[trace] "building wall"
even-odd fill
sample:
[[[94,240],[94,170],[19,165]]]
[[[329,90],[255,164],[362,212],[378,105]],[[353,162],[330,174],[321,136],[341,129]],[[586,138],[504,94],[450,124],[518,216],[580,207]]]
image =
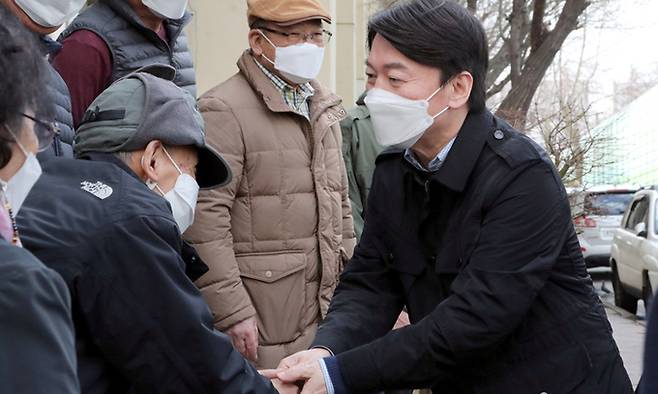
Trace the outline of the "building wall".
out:
[[[596,147],[588,156],[589,163],[594,164],[594,170],[589,174],[585,176],[585,180],[589,185],[604,184],[626,184],[653,185],[658,184],[658,124],[651,118],[658,98],[658,85],[648,91],[595,129],[592,132],[605,137],[605,142]]]
[[[195,62],[200,95],[237,72],[236,62],[243,51],[248,47],[247,36],[248,32],[246,0],[190,0],[190,8],[194,13],[194,18],[187,30]],[[367,19],[377,7],[377,3],[372,0],[320,0],[332,15],[334,23],[328,28],[334,35],[326,50],[323,68],[318,80],[342,97],[345,107],[350,108],[364,89],[364,62],[366,57],[365,32]]]

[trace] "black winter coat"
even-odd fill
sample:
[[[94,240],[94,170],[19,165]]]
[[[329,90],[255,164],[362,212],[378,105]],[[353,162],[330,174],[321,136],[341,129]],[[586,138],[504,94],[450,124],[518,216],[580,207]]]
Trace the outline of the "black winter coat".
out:
[[[68,159],[48,160],[43,165],[43,174],[28,196],[17,219],[25,247],[64,278],[71,293],[78,359],[78,373],[82,393],[274,393],[275,389],[232,346],[228,337],[214,329],[210,310],[191,280],[206,272],[192,248],[184,245],[166,199],[153,192],[120,161],[109,155],[97,155],[90,161]]]
[[[363,237],[341,278],[329,311],[316,337],[315,345],[327,347],[337,354],[338,364],[347,387],[353,392],[412,387],[432,387],[435,393],[521,394],[558,393],[632,393],[631,383],[624,369],[603,308],[595,293],[579,248],[564,187],[547,154],[532,141],[486,111],[478,114],[469,114],[445,162],[437,172],[430,174],[418,171],[405,160],[402,152],[388,151],[378,158]],[[402,308],[406,307],[413,325],[390,332]]]
[[[77,378],[75,345],[73,324],[71,320],[71,305],[68,290],[62,278],[54,271],[46,267],[25,249],[12,245],[0,237],[0,393],[61,394],[75,394],[80,392]]]

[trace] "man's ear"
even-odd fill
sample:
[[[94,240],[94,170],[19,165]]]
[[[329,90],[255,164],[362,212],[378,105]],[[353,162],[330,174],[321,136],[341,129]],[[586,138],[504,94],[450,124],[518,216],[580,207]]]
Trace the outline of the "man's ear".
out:
[[[263,41],[264,40],[261,33],[256,29],[251,29],[248,34],[248,39],[249,45],[254,56],[258,56],[262,55],[263,51],[262,49]]]
[[[157,169],[157,158],[159,149],[162,145],[159,140],[152,140],[145,148],[141,160],[140,165],[143,173],[146,177],[147,180],[153,181],[157,183],[159,180]]]
[[[448,105],[454,109],[461,107],[468,104],[473,85],[473,77],[468,71],[464,71],[451,78],[448,82],[450,89],[450,96]]]

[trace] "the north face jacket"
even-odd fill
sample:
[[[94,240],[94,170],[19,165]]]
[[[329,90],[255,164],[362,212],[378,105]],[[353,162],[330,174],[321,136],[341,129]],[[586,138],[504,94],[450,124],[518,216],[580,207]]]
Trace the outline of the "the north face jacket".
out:
[[[47,161],[43,166],[43,174],[28,196],[17,219],[25,247],[65,279],[72,297],[80,384],[82,393],[273,393],[274,389],[232,346],[227,336],[213,329],[211,313],[192,281],[206,270],[191,247],[184,245],[166,200],[152,191],[120,160],[109,154],[88,155],[91,160],[60,159]]]

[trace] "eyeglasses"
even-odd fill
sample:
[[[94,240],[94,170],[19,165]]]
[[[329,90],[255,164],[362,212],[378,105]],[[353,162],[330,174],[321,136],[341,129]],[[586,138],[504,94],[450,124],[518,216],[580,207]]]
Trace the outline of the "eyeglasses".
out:
[[[260,27],[259,29],[286,37],[288,43],[292,45],[298,44],[309,41],[315,44],[325,44],[325,45],[329,43],[333,35],[332,33],[324,29],[320,32],[306,33],[302,33],[292,32],[290,33],[264,27]]]
[[[50,146],[54,139],[56,135],[60,135],[60,129],[57,122],[51,122],[42,120],[26,114],[25,113],[21,113],[22,116],[31,120],[35,123],[34,130],[36,136],[38,140],[38,148],[39,152],[46,150]]]

